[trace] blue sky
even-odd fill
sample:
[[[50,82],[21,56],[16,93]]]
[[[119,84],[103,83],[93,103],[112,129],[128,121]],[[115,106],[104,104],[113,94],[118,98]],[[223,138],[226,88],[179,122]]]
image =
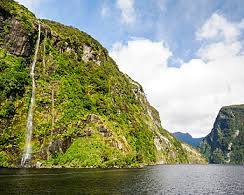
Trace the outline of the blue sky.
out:
[[[200,44],[194,37],[195,32],[204,22],[208,18],[215,12],[222,14],[228,19],[232,21],[239,21],[244,15],[244,0],[167,0],[135,0],[133,4],[136,20],[131,24],[126,24],[121,21],[121,11],[116,0],[47,0],[37,1],[36,4],[32,4],[31,8],[38,17],[52,19],[68,25],[74,26],[90,34],[104,45],[109,50],[115,42],[122,41],[126,41],[132,37],[143,37],[155,41],[163,39],[167,45],[168,44],[175,56],[185,61],[191,59],[196,49],[200,47]],[[178,66],[180,65],[172,61],[171,65]],[[102,10],[106,10],[106,14],[102,15]]]
[[[67,25],[71,25],[91,35],[106,47],[122,71],[141,83],[151,104],[156,107],[160,114],[163,126],[170,131],[179,131],[188,132],[197,137],[205,135],[210,132],[215,118],[220,108],[226,105],[244,103],[244,91],[243,87],[244,79],[244,35],[244,0],[238,0],[67,0],[17,0],[34,12],[38,17],[54,20]]]

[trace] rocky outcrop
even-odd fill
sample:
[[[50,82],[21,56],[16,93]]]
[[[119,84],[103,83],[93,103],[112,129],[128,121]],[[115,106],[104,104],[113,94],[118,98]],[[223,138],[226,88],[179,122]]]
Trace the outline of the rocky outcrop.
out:
[[[28,31],[24,28],[22,23],[5,11],[0,8],[0,32],[2,41],[1,46],[1,47],[6,49],[9,53],[14,54],[18,56],[28,57],[32,54],[32,50],[35,43],[33,41],[32,33],[28,33]]]
[[[212,130],[209,135],[206,136],[201,144],[201,150],[204,155],[208,158],[210,163],[221,163],[244,164],[244,105],[234,105],[232,106],[228,106],[221,108],[218,115],[216,119]]]
[[[27,34],[25,31],[20,22],[13,18],[13,19],[10,20],[9,25],[9,33],[6,35],[4,43],[5,48],[9,51],[9,53],[21,56],[29,56],[31,53],[31,42],[28,36],[25,35]]]
[[[96,55],[92,48],[91,47],[87,45],[83,45],[83,53],[82,60],[87,63],[87,62],[92,61],[96,63],[96,64],[100,66],[101,65],[101,61],[99,59],[99,55]]]
[[[68,148],[69,148],[72,143],[72,138],[70,137],[63,137],[65,138],[58,139],[51,142],[48,147],[48,151],[53,155],[60,152],[63,153],[65,153]]]

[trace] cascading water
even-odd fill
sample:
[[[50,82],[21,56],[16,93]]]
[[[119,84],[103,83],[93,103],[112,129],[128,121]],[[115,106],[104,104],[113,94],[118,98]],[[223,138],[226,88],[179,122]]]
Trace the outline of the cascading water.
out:
[[[35,66],[37,59],[38,51],[40,43],[40,41],[41,27],[39,23],[38,28],[38,36],[36,44],[35,52],[33,61],[32,63],[30,75],[32,79],[32,93],[30,105],[28,114],[27,125],[26,138],[25,143],[25,147],[23,155],[21,161],[21,166],[23,167],[25,166],[27,161],[31,159],[31,155],[32,151],[31,141],[33,129],[33,115],[35,103],[35,75],[34,70],[35,72]]]

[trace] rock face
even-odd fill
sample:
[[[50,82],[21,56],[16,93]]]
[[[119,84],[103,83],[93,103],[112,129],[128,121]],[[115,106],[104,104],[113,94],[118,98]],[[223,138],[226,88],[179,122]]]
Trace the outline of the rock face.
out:
[[[0,32],[2,41],[1,42],[1,47],[6,49],[9,53],[14,54],[18,56],[22,56],[26,57],[30,55],[32,51],[31,47],[33,43],[32,36],[33,35],[29,34],[28,29],[24,28],[23,29],[23,25],[16,17],[12,17],[12,15],[8,12],[13,8],[10,4],[10,2],[9,2],[4,5],[5,10],[2,9],[1,13],[0,11]]]
[[[127,76],[120,72],[116,64],[109,56],[107,50],[91,37],[85,33],[73,28],[48,20],[37,20],[34,15],[25,8],[12,0],[1,0],[0,5],[0,117],[0,166],[7,167],[19,167],[25,143],[26,122],[30,102],[32,83],[29,75],[31,62],[33,58],[39,22],[41,26],[41,37],[35,70],[36,96],[33,118],[33,133],[31,141],[32,149],[32,159],[27,163],[31,166],[44,167],[122,167],[139,166],[160,163],[204,163],[205,161],[194,149],[190,150],[188,146],[183,145],[168,132],[162,128],[158,113],[148,102],[141,86]]]
[[[203,139],[204,138],[194,138],[188,133],[176,132],[172,134],[181,141],[182,141],[196,148],[200,146],[200,144]]]
[[[244,105],[234,105],[232,106],[228,106],[221,108],[218,115],[216,119],[212,130],[209,135],[206,136],[201,144],[201,150],[204,155],[208,158],[210,163],[223,163],[240,164],[244,164]]]

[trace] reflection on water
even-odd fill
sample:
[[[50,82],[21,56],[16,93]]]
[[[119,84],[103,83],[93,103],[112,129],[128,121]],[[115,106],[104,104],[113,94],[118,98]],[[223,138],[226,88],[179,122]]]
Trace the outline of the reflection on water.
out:
[[[56,194],[134,194],[244,194],[244,166],[220,165],[160,165],[156,166],[152,166],[141,169],[0,169],[0,194],[41,194],[45,193]]]

